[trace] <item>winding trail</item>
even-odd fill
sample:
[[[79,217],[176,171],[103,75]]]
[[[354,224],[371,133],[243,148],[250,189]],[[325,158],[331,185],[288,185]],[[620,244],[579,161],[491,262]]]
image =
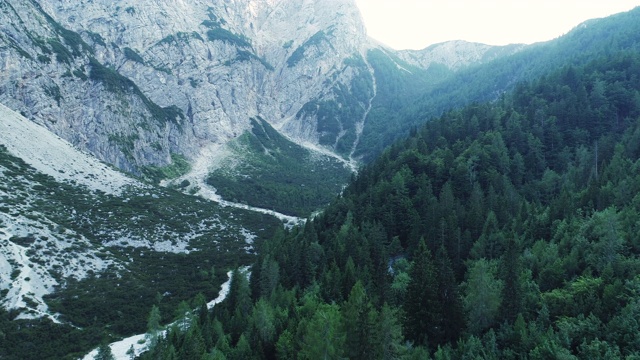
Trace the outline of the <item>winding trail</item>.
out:
[[[138,334],[113,343],[109,344],[115,360],[128,360],[132,357],[127,353],[132,346],[136,357],[142,353],[147,350],[147,345],[145,340],[146,334]],[[227,297],[229,290],[232,277],[232,271],[228,271],[227,274],[228,280],[221,285],[221,289],[217,297],[213,300],[207,303],[208,309],[211,309],[217,304],[223,301]],[[96,348],[81,359],[83,360],[94,360],[98,353],[98,349]],[[167,331],[165,330],[161,332],[160,336],[165,336]],[[166,326],[167,328],[171,326],[171,325]]]

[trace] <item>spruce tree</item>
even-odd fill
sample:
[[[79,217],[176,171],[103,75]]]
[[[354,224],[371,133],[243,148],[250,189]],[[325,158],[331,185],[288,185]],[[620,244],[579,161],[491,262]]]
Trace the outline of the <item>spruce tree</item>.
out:
[[[342,306],[343,329],[348,336],[346,338],[346,354],[349,359],[370,359],[375,353],[375,341],[376,343],[375,325],[377,314],[373,308],[369,300],[362,283],[358,280],[352,289],[347,300]]]
[[[502,294],[503,282],[495,277],[496,272],[495,263],[490,262],[483,258],[472,263],[468,272],[468,279],[466,285],[464,304],[468,316],[469,326],[469,330],[474,334],[479,334],[487,328],[495,324],[499,311],[502,300]]]
[[[455,278],[450,259],[444,246],[445,245],[441,245],[436,254],[435,263],[437,273],[438,287],[438,299],[441,305],[442,309],[441,317],[437,323],[442,330],[440,333],[441,337],[433,340],[437,345],[449,342],[454,342],[460,335],[465,326],[463,304],[458,289]]]
[[[377,345],[377,358],[384,360],[400,359],[406,353],[406,349],[403,345],[402,326],[400,323],[397,309],[384,304],[380,312],[379,319],[377,323],[378,328],[377,333],[378,342]]]
[[[95,358],[95,360],[115,360],[115,358],[110,347],[108,343],[104,342],[98,349],[98,352]]]
[[[159,308],[155,305],[153,305],[148,318],[147,327],[147,332],[146,337],[148,341],[148,348],[152,348],[155,347],[158,341],[158,338],[160,335],[161,326],[160,325],[161,317]]]
[[[510,238],[507,242],[505,252],[502,257],[500,270],[504,285],[502,292],[501,315],[504,319],[510,322],[514,322],[521,311],[522,303],[522,291],[519,277],[520,273],[520,263],[517,245],[514,239]]]
[[[440,302],[438,298],[438,285],[435,266],[434,267],[432,256],[425,243],[424,239],[421,239],[417,249],[413,257],[413,264],[410,271],[410,281],[408,285],[405,304],[404,303],[405,319],[405,334],[407,339],[412,341],[418,345],[423,345],[432,339],[440,339],[442,331],[439,325],[442,314],[442,310]]]
[[[312,318],[310,319],[303,337],[300,355],[300,359],[319,360],[342,359],[343,351],[345,347],[345,335],[342,329],[340,312],[337,305],[328,305],[324,304],[319,306]]]

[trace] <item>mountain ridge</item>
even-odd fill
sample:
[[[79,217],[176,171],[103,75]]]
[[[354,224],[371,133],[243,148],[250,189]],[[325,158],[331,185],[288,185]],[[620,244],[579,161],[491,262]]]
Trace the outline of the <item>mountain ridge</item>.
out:
[[[334,122],[309,109],[313,106],[352,106],[340,98],[354,86],[355,81],[372,83],[373,73],[367,62],[367,51],[378,46],[368,37],[355,3],[349,0],[336,0],[328,7],[325,2],[296,0],[276,1],[224,2],[98,1],[82,3],[67,1],[52,3],[33,0],[25,3],[7,2],[2,8],[10,37],[2,37],[10,50],[4,64],[8,76],[0,85],[0,101],[60,135],[74,144],[129,172],[139,173],[141,166],[172,164],[171,153],[178,153],[192,160],[210,143],[223,144],[250,130],[250,118],[260,115],[286,135],[300,143],[310,143],[336,153],[347,160],[363,125],[341,116]],[[365,118],[367,104],[374,95],[374,88],[347,100],[361,103],[350,110]],[[48,78],[26,81],[18,88],[11,80],[47,72]],[[41,24],[35,28],[27,28],[27,24]],[[81,94],[92,94],[92,101]]]
[[[423,68],[427,68],[432,64],[441,64],[452,70],[457,70],[461,68],[480,63],[484,63],[500,57],[511,55],[521,50],[527,46],[523,44],[513,44],[502,46],[495,46],[458,40],[454,40],[431,45],[421,50],[403,50],[397,51],[398,56],[405,61]]]

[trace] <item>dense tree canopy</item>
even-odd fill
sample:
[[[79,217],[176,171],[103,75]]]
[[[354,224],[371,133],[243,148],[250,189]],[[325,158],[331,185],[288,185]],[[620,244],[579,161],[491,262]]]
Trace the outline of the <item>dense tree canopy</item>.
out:
[[[280,232],[271,240],[260,245],[249,285],[237,274],[228,300],[212,313],[202,312],[187,333],[176,330],[164,340],[163,349],[179,349],[188,344],[187,335],[199,326],[206,358],[254,358],[258,359],[333,358],[495,358],[616,358],[640,356],[638,331],[640,264],[635,255],[640,249],[640,93],[640,55],[623,52],[579,67],[566,67],[536,81],[521,84],[495,102],[468,106],[435,119],[386,151],[379,160],[364,168],[331,206],[304,226]]]

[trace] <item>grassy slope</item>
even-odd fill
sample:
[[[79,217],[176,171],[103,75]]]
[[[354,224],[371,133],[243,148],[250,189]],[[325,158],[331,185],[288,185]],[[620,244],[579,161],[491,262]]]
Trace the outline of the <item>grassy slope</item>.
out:
[[[223,198],[236,202],[244,202],[253,206],[272,209],[282,213],[305,217],[330,202],[339,192],[350,176],[350,170],[341,162],[333,158],[316,154],[286,139],[261,118],[252,119],[253,128],[251,132],[244,133],[233,146],[234,160],[243,159],[238,165],[229,163],[211,174],[206,182],[216,188]]]

